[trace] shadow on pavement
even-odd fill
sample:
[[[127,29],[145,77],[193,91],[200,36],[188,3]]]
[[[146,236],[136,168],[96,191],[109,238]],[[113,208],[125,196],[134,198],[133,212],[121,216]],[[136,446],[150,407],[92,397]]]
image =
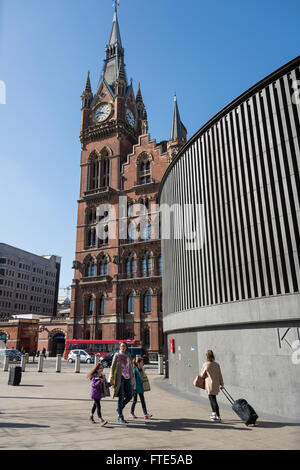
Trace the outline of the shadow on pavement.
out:
[[[23,387],[44,387],[44,385],[39,385],[33,384],[35,385],[27,384],[21,384],[18,386]]]
[[[13,396],[0,396],[1,399],[11,399],[9,400],[16,399],[21,399],[38,400],[65,401],[76,401],[76,402],[80,401],[87,402],[91,402],[91,399],[87,398],[88,399],[69,398],[49,397],[39,397]]]
[[[191,428],[195,429],[200,428],[212,429],[214,430],[218,428],[223,429],[251,431],[252,428],[242,428],[228,425],[224,423],[216,423],[203,420],[193,419],[178,419],[164,420],[151,418],[151,420],[143,421],[129,421],[128,427],[138,429],[142,427],[147,427],[147,430],[173,432],[171,431],[178,431],[191,431]]]
[[[299,427],[300,425],[300,423],[292,423],[278,422],[264,421],[260,421],[258,420],[255,427],[266,428],[274,428],[289,427],[294,426]]]
[[[18,423],[1,423],[0,421],[0,427],[11,428],[48,428],[51,426],[43,425],[32,424]]]

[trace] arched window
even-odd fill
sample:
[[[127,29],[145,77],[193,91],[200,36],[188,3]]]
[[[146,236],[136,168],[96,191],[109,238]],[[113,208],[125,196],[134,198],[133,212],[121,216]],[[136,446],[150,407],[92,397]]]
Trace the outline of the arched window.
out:
[[[109,186],[110,167],[110,161],[108,158],[104,158],[102,159],[101,172],[101,187],[104,187]]]
[[[92,260],[88,262],[87,269],[87,275],[88,277],[92,277],[95,276],[95,265],[93,261]]]
[[[126,261],[126,277],[129,278],[135,277],[136,271],[136,262],[131,253],[130,253]]]
[[[94,310],[94,299],[91,295],[89,298],[88,307],[88,315],[92,315]]]
[[[103,294],[100,299],[100,314],[103,315],[105,314],[105,297]]]
[[[100,260],[99,267],[99,275],[101,276],[108,275],[108,261],[106,257],[104,257]]]
[[[100,162],[97,157],[91,160],[88,166],[88,185],[87,189],[90,190],[96,189],[99,187],[100,169]]]
[[[150,256],[150,255],[149,251],[146,251],[142,259],[142,273],[144,277],[147,277],[151,276],[152,272],[152,259]]]
[[[144,309],[144,313],[150,313],[151,311],[151,296],[149,291],[146,291],[145,295],[144,293],[144,303],[143,301]]]
[[[109,186],[110,168],[110,161],[108,157],[109,153],[107,149],[105,149],[101,152],[101,156],[98,151],[94,151],[89,158],[88,169],[87,168],[88,173],[87,178],[87,190],[92,190],[99,189],[104,187]]]
[[[91,247],[96,245],[96,231],[93,227],[92,229],[89,229],[87,233],[87,246]]]
[[[127,313],[134,313],[134,297],[132,292],[130,292],[127,298]]]

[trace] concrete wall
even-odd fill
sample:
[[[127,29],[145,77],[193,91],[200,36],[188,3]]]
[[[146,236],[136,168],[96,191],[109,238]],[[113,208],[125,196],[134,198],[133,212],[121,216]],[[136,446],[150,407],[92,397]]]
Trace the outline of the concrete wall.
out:
[[[226,387],[234,399],[245,398],[261,416],[268,415],[296,419],[300,419],[300,321],[287,323],[273,322],[266,324],[240,325],[208,329],[204,329],[192,332],[185,331],[168,334],[168,345],[170,337],[175,339],[175,355],[169,351],[169,380],[176,388],[206,397],[206,392],[195,388],[192,384],[194,377],[198,374],[205,359],[205,354],[208,349],[212,349],[216,356],[216,360],[220,363],[224,380]],[[228,403],[221,392],[218,397],[220,403]],[[298,341],[297,345],[298,353],[292,346],[294,341]]]

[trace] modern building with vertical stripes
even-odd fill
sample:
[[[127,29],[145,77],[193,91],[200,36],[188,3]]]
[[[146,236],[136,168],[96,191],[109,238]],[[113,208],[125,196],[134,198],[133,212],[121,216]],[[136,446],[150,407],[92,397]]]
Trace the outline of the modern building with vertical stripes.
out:
[[[226,387],[234,398],[246,398],[258,413],[300,419],[300,252],[299,233],[300,213],[299,209],[300,103],[300,55],[256,84],[228,105],[209,121],[182,147],[167,169],[162,180],[159,195],[162,218],[162,242],[164,318],[163,322],[168,356],[168,374],[170,382],[179,389],[205,396],[205,392],[192,386],[192,381],[201,369],[207,349],[212,349],[221,366]],[[226,398],[219,394],[220,405]]]

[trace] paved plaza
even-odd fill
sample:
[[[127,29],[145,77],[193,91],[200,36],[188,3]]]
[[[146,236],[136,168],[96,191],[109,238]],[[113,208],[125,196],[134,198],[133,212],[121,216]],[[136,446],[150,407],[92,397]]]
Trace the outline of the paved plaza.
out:
[[[90,384],[86,376],[91,367],[82,363],[80,373],[74,373],[74,366],[64,364],[61,373],[55,373],[55,362],[47,359],[43,372],[37,373],[37,366],[30,365],[22,375],[21,385],[17,386],[8,386],[8,372],[0,371],[0,450],[18,449],[23,450],[164,450],[219,450],[223,449],[246,450],[300,449],[300,423],[286,423],[275,420],[259,418],[257,427],[247,428],[228,407],[221,407],[222,423],[209,422],[210,408],[208,402],[199,402],[196,397],[185,395],[176,391],[163,376],[159,375],[155,366],[151,366],[146,369],[151,385],[151,391],[145,394],[148,410],[154,417],[150,420],[144,421],[140,402],[136,407],[137,420],[129,419],[130,405],[126,407],[124,415],[130,421],[126,426],[118,424],[116,410],[117,400],[110,398],[102,399],[102,415],[109,423],[104,427],[89,422],[89,413],[93,402],[89,399]]]

